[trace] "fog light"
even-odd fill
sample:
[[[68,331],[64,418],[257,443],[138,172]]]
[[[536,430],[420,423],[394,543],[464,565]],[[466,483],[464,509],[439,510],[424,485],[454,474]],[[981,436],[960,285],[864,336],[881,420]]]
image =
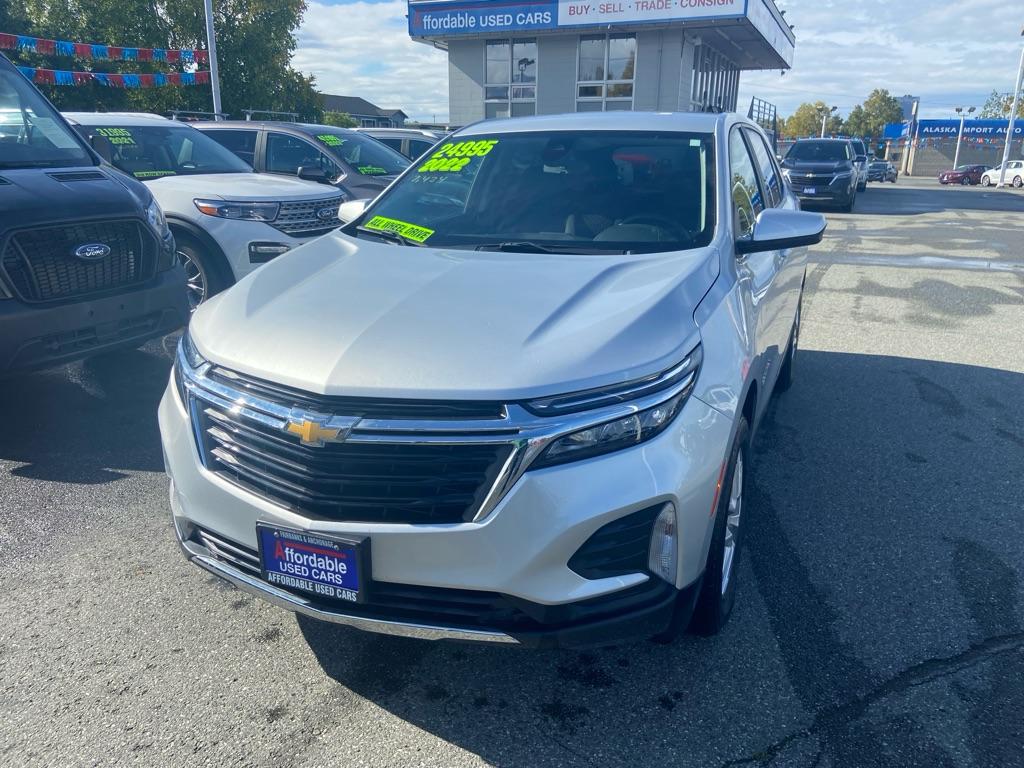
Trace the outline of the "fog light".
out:
[[[648,567],[651,572],[670,584],[674,584],[676,580],[678,544],[678,530],[675,505],[668,502],[661,511],[653,524],[649,550]]]
[[[253,242],[249,244],[249,257],[250,263],[259,264],[268,262],[274,258],[290,250],[291,246],[283,243],[267,242]]]

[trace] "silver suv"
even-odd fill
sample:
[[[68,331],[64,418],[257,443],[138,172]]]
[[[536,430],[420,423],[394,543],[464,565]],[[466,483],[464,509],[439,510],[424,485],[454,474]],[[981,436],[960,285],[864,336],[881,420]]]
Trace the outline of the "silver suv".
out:
[[[282,256],[199,308],[177,354],[174,374],[159,409],[174,528],[188,559],[232,584],[289,610],[378,632],[548,646],[581,646],[652,636],[670,638],[687,626],[711,634],[723,627],[733,607],[748,501],[752,438],[774,392],[793,383],[807,247],[822,240],[825,218],[799,209],[759,127],[735,115],[602,113],[483,122],[458,132],[414,165],[375,201],[344,204],[347,227]]]

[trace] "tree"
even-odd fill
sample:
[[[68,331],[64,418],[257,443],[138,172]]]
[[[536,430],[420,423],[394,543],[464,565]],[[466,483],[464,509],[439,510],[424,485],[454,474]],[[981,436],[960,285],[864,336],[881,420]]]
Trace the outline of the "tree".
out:
[[[862,106],[863,117],[858,130],[854,135],[870,138],[877,138],[883,135],[886,124],[902,122],[903,114],[899,101],[884,89],[875,89],[864,102]],[[848,131],[853,135],[853,131]]]
[[[849,135],[861,137],[870,135],[870,131],[867,113],[861,105],[857,105],[851,111],[844,124],[844,132]]]
[[[1012,108],[1013,95],[1011,93],[1003,94],[996,91],[993,91],[983,106],[980,112],[980,117],[986,119],[1008,119],[1010,115]],[[1024,118],[1024,99],[1022,99],[1019,105],[1018,112],[1018,117]]]
[[[818,101],[812,104],[808,103],[801,104],[792,116],[787,119],[785,125],[785,136],[797,138],[820,135],[823,117],[830,112],[831,108],[823,101]],[[840,132],[842,124],[841,118],[837,115],[830,115],[826,123],[826,136]]]
[[[312,79],[289,66],[296,45],[293,33],[306,9],[306,0],[219,0],[214,7],[222,92],[222,110],[237,117],[247,108],[298,112],[302,118],[317,122],[324,111]],[[193,0],[94,0],[85,4],[76,0],[24,0],[20,12],[11,14],[9,33],[137,47],[205,48],[205,21],[201,4]],[[210,86],[167,87],[135,90],[112,89],[92,83],[78,87],[41,86],[48,97],[61,109],[152,111],[164,114],[172,109],[212,111]],[[98,72],[167,72],[173,67],[150,62],[113,62],[12,52],[19,63],[56,69],[87,69]]]
[[[346,113],[329,111],[324,113],[323,124],[345,128],[353,128],[359,125],[358,121]]]

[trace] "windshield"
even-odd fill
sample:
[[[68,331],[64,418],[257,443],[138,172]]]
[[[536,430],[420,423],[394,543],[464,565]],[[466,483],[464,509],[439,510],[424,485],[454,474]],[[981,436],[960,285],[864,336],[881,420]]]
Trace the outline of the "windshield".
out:
[[[45,99],[15,71],[0,66],[0,168],[61,167],[95,165],[94,159],[81,144]]]
[[[848,145],[842,142],[834,141],[810,141],[806,142],[798,142],[791,147],[786,159],[790,161],[801,162],[812,162],[829,163],[844,162],[849,160],[848,151]]]
[[[373,230],[400,236],[405,241],[440,246],[532,252],[656,252],[680,250],[708,245],[714,232],[714,143],[712,134],[590,131],[496,134],[453,138],[417,162],[415,171],[406,175],[368,210],[361,219],[360,236],[373,236]]]
[[[254,172],[252,167],[197,129],[168,122],[168,125],[136,126],[82,126],[92,146],[106,159],[119,169],[141,180],[159,178],[163,176]]]
[[[337,132],[325,131],[317,133],[314,137],[328,152],[345,163],[356,173],[366,176],[396,176],[403,172],[410,164],[409,159],[373,138],[354,132]]]

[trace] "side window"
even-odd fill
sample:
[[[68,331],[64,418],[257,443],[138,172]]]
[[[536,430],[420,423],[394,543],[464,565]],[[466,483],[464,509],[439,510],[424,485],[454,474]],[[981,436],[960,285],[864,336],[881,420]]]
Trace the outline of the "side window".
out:
[[[778,207],[782,200],[782,190],[779,172],[763,138],[754,131],[744,130],[748,142],[757,165],[765,194],[765,201],[766,207]]]
[[[417,159],[434,146],[432,142],[413,139],[409,143],[409,155],[413,160]]]
[[[762,211],[764,207],[754,163],[739,130],[733,130],[730,135],[729,145],[730,157],[730,186],[733,205],[735,234],[738,239],[749,236],[752,232],[757,217]]]
[[[378,138],[378,142],[379,141],[384,144],[401,153],[402,151],[402,140],[394,138]]]
[[[206,135],[213,139],[250,165],[254,165],[257,136],[257,130],[225,130],[207,130]]]
[[[322,153],[315,147],[303,140],[286,134],[271,132],[267,134],[266,163],[267,172],[296,175],[301,166],[316,166],[325,167],[321,159]],[[336,178],[339,173],[335,173],[332,178]]]

